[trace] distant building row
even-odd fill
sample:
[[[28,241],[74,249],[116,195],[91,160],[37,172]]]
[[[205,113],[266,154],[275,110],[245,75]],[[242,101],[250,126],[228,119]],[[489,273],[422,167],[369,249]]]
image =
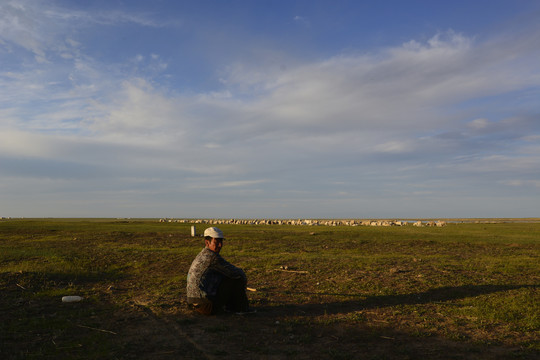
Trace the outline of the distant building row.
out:
[[[316,226],[405,226],[410,223],[406,221],[390,220],[327,220],[299,219],[295,220],[291,219],[280,220],[276,219],[171,219],[163,218],[158,220],[161,222],[172,222],[183,223],[206,224],[216,225],[223,224],[252,225],[293,225]],[[425,226],[431,226],[442,227],[448,224],[444,221],[428,221],[424,222],[420,221],[412,222],[412,226],[416,226],[420,227]]]

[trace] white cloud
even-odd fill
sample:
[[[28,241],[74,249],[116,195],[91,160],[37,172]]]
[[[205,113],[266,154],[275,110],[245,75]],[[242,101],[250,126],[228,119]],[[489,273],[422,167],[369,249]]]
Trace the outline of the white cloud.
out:
[[[386,153],[395,153],[397,154],[402,153],[409,152],[414,149],[414,145],[415,144],[410,141],[391,141],[379,144],[374,147],[374,150]]]
[[[82,24],[88,26],[97,24],[98,25],[116,25],[129,23],[147,27],[157,27],[170,26],[170,23],[156,21],[147,14],[140,14],[114,10],[101,11],[93,12],[73,10],[67,8],[53,7],[48,7],[42,11],[47,17],[54,21],[61,22]]]
[[[540,135],[536,135],[537,134],[533,135],[527,135],[523,137],[523,140],[533,142],[540,142]]]
[[[112,103],[108,104],[102,104],[101,107],[105,116],[94,119],[90,125],[90,129],[98,131],[104,134],[122,134],[130,136],[133,132],[147,134],[147,132],[156,129],[161,129],[165,124],[169,124],[177,116],[178,112],[177,105],[173,99],[169,99],[155,92],[151,85],[141,79],[132,79],[134,80],[124,82],[120,90]]]
[[[50,141],[50,137],[45,135],[39,135],[18,131],[7,131],[5,130],[0,133],[0,153],[5,155],[28,156],[53,157],[57,153],[51,150],[50,145],[54,144],[54,141]]]
[[[36,63],[49,63],[57,56],[66,59],[72,59],[77,57],[81,43],[73,38],[76,32],[72,29],[88,29],[96,25],[105,26],[114,26],[128,23],[146,27],[162,27],[172,25],[169,23],[156,21],[147,14],[138,14],[113,10],[107,11],[93,12],[73,10],[65,7],[57,7],[52,3],[30,0],[19,0],[15,1],[5,1],[0,4],[0,43],[6,47],[8,52],[13,52],[19,47],[33,53]]]
[[[296,23],[300,24],[305,27],[309,27],[311,25],[309,20],[306,17],[297,15],[293,19]]]
[[[540,180],[511,180],[505,183],[508,185],[512,186],[516,186],[523,187],[521,186],[527,187],[531,187],[540,188]]]
[[[447,36],[438,35],[424,44],[408,45],[377,54],[360,56],[338,56],[321,62],[304,65],[278,72],[269,72],[243,67],[235,69],[224,83],[232,85],[231,89],[240,89],[240,98],[234,94],[230,102],[221,102],[220,107],[226,106],[236,120],[231,124],[235,134],[254,133],[260,138],[272,134],[293,139],[301,138],[305,144],[317,134],[321,133],[328,137],[351,133],[363,134],[368,131],[409,136],[414,133],[435,131],[444,127],[455,128],[455,118],[445,114],[446,109],[465,100],[470,101],[492,95],[502,94],[530,84],[530,80],[510,63],[505,62],[498,58],[490,62],[488,56],[492,55],[492,48],[487,55],[484,48],[461,35],[451,33]],[[252,96],[235,105],[247,89],[252,90]],[[470,124],[476,129],[488,125],[485,121],[479,120]],[[516,83],[516,79],[522,79],[522,83]],[[209,106],[218,105],[210,101]]]
[[[479,119],[472,120],[468,125],[470,128],[477,129],[483,129],[487,127],[489,122],[487,119],[483,118],[479,118]]]
[[[206,180],[199,181],[191,183],[188,187],[191,189],[199,189],[197,190],[206,189],[215,189],[228,188],[226,189],[235,188],[241,188],[242,190],[246,190],[252,186],[252,185],[256,185],[268,182],[268,180],[262,179],[258,179],[256,180],[242,180],[219,182],[213,182]],[[224,170],[222,168],[218,170]]]
[[[33,6],[26,6],[26,2],[7,1],[0,4],[0,38],[4,43],[8,42],[13,43],[30,51],[36,56],[36,60],[42,61],[45,57],[45,52],[48,41],[45,34],[41,30],[39,18],[39,13]]]

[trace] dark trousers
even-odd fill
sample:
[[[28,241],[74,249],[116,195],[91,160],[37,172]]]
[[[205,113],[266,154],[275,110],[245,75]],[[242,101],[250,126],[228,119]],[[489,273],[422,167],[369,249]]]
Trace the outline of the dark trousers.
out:
[[[224,306],[226,310],[234,312],[240,312],[247,311],[249,307],[248,299],[246,294],[245,283],[242,279],[232,279],[224,277],[224,278],[219,287],[217,296],[212,300],[215,310],[220,311]]]
[[[196,301],[197,305],[193,308],[198,312],[205,315],[210,315],[217,314],[223,311],[224,307],[227,311],[238,312],[243,312],[249,310],[249,305],[245,288],[245,282],[241,279],[232,279],[224,277],[220,285],[216,296],[212,296],[207,299],[199,299]]]

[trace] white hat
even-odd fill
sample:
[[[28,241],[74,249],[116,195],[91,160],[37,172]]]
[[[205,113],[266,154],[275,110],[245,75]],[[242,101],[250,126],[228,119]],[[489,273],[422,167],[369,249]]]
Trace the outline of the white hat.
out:
[[[207,228],[204,232],[204,233],[205,238],[207,236],[214,238],[224,238],[223,232],[218,228],[216,227],[209,227],[211,228]]]

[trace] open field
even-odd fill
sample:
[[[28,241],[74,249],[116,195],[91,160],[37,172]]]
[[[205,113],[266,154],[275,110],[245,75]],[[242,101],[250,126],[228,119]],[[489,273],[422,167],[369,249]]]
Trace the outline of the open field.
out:
[[[258,313],[249,316],[229,315],[205,317],[190,312],[185,305],[185,276],[192,260],[204,245],[201,237],[190,237],[190,223],[160,223],[156,220],[65,219],[16,219],[0,221],[0,358],[5,359],[416,359],[540,359],[540,222],[449,223],[446,227],[393,227],[220,225],[227,237],[221,254],[229,261],[245,269],[250,286],[258,290],[247,294]],[[64,295],[80,295],[84,300],[74,303],[61,303]]]

